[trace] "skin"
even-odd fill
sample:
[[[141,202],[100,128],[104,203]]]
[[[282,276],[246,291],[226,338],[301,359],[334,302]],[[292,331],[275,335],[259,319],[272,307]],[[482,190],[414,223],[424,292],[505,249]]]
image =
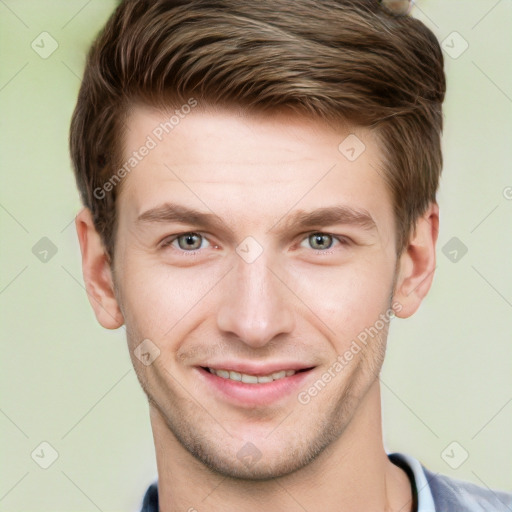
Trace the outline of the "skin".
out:
[[[160,508],[165,511],[275,510],[411,511],[411,488],[405,473],[389,461],[382,445],[379,375],[387,338],[387,324],[308,404],[299,403],[296,391],[270,404],[250,407],[232,403],[198,378],[196,366],[227,359],[263,362],[294,360],[314,367],[299,391],[308,390],[364,330],[372,325],[394,304],[396,317],[411,317],[431,287],[438,227],[438,206],[432,203],[419,221],[405,251],[397,258],[391,196],[379,172],[381,154],[373,134],[364,129],[334,127],[296,114],[280,112],[271,116],[243,115],[226,109],[196,108],[123,179],[117,207],[119,221],[112,269],[87,209],[83,209],[75,220],[82,253],[84,279],[92,307],[101,325],[112,330],[125,323],[133,366],[148,398],[158,466]],[[357,225],[333,223],[290,227],[287,222],[297,210],[310,211],[338,204],[369,213],[376,225],[373,231]],[[136,221],[140,214],[167,202],[213,214],[224,223],[208,232],[193,223]],[[127,158],[169,114],[137,105],[129,116],[125,148]],[[356,133],[367,149],[352,163],[337,148],[349,133]],[[147,338],[161,351],[152,364],[145,366],[134,356],[134,349]],[[237,246],[249,236],[255,238],[263,253],[249,264],[236,252]],[[236,454],[250,441],[262,456],[254,464],[244,465]],[[176,235],[189,232],[200,234],[195,252],[180,247]],[[318,232],[332,234],[340,239],[322,238],[313,248],[309,235]]]

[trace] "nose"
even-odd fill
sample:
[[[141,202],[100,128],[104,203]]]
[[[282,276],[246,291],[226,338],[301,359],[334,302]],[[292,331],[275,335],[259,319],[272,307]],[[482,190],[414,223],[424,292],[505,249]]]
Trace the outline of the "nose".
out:
[[[233,271],[229,272],[227,278],[223,283],[221,304],[217,316],[217,325],[222,332],[234,335],[241,341],[255,348],[262,347],[278,335],[292,332],[294,325],[294,317],[292,309],[292,302],[293,294],[279,277],[279,273],[268,266],[269,262],[264,252],[255,262],[249,263],[237,257]]]

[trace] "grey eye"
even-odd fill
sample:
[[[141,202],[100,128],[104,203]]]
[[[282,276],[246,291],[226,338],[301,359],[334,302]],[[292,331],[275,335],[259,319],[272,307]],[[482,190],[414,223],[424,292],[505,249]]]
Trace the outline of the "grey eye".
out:
[[[203,238],[202,236],[196,233],[188,233],[177,237],[178,244],[180,248],[184,250],[196,250],[200,248],[202,244]]]
[[[310,235],[308,239],[310,246],[314,249],[319,250],[323,250],[328,249],[332,246],[333,242],[333,238],[331,235],[322,233],[315,233]]]

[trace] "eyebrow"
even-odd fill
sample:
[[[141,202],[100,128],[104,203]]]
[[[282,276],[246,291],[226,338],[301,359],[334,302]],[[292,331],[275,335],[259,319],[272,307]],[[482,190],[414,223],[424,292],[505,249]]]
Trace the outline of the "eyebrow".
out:
[[[277,225],[283,221],[283,226],[279,228],[279,231],[287,231],[326,226],[341,225],[350,225],[362,228],[368,231],[373,231],[377,230],[377,225],[370,213],[364,209],[358,209],[343,205],[337,206],[324,207],[316,209],[312,211],[299,210],[295,212],[288,218],[283,218],[276,223],[270,230],[274,230]]]
[[[186,224],[192,224],[207,229],[226,229],[225,223],[216,215],[212,213],[208,213],[176,204],[170,203],[165,203],[160,206],[148,210],[139,215],[136,222],[139,223],[169,223],[176,222]]]
[[[310,228],[311,229],[338,224],[355,226],[370,231],[377,230],[377,226],[373,218],[367,210],[341,205],[319,208],[312,211],[300,210],[296,211],[287,218],[283,217],[274,224],[268,231],[287,232]],[[137,224],[144,223],[170,223],[174,222],[193,225],[204,230],[229,232],[230,230],[225,222],[217,214],[204,212],[173,203],[165,203],[157,207],[152,208],[140,214],[137,219]],[[282,224],[279,228],[275,227]]]

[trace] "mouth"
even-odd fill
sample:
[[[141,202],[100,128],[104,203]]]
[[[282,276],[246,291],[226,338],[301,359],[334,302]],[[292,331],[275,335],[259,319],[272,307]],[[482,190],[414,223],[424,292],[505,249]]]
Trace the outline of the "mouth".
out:
[[[218,369],[207,367],[201,367],[202,369],[211,373],[212,374],[224,379],[228,379],[237,382],[241,382],[249,384],[264,384],[290,377],[298,373],[305,372],[310,370],[314,367],[295,370],[281,370],[264,375],[257,375],[229,370],[223,369]]]
[[[197,366],[195,370],[207,396],[211,396],[217,401],[227,402],[240,408],[251,409],[258,407],[273,405],[290,399],[290,397],[296,398],[301,388],[305,387],[305,382],[312,377],[314,367],[291,369],[283,369],[265,373],[261,371],[254,371],[250,373],[221,368],[213,368],[205,366]]]

